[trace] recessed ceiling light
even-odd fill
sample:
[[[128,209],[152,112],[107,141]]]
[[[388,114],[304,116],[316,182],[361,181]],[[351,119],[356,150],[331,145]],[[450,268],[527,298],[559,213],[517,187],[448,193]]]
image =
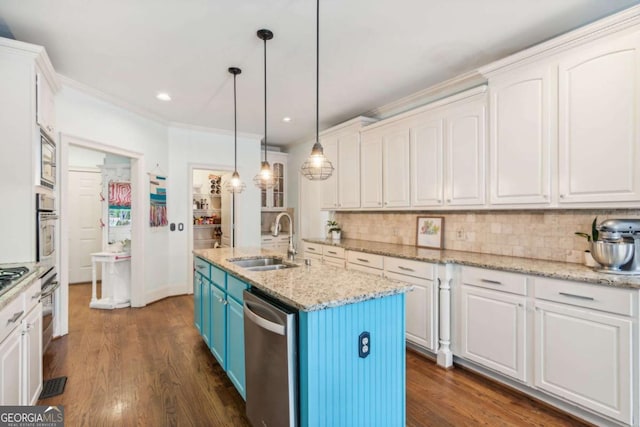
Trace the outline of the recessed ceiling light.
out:
[[[283,122],[288,123],[292,121],[291,117],[284,117],[282,120]]]
[[[164,101],[169,101],[172,99],[170,95],[168,93],[164,92],[161,92],[156,95],[157,99]]]

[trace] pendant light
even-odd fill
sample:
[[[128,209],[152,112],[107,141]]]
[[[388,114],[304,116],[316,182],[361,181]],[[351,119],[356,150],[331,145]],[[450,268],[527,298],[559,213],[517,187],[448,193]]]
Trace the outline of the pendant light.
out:
[[[255,185],[259,188],[263,190],[269,189],[274,187],[276,182],[276,178],[267,160],[267,64],[266,45],[267,40],[271,40],[273,37],[273,33],[267,29],[262,29],[257,31],[257,37],[264,41],[264,141],[264,160],[261,164],[261,170],[253,179]]]
[[[319,0],[317,0],[316,17],[316,139],[310,155],[301,167],[301,172],[308,180],[326,180],[332,175],[334,168],[331,162],[324,156],[323,149],[319,139]]]
[[[244,190],[246,186],[241,180],[238,172],[237,171],[237,110],[236,79],[237,75],[241,73],[241,69],[235,67],[231,67],[227,70],[234,76],[234,171],[230,180],[225,183],[225,188],[228,192],[233,193],[240,193]]]

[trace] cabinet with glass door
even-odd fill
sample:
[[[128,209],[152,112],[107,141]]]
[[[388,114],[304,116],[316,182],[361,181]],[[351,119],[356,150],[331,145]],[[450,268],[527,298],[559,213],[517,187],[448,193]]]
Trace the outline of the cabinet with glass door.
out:
[[[273,188],[264,190],[261,190],[261,207],[263,211],[278,211],[285,210],[287,206],[286,201],[287,160],[287,153],[273,152],[268,152],[268,160],[272,168],[275,179],[275,184]]]

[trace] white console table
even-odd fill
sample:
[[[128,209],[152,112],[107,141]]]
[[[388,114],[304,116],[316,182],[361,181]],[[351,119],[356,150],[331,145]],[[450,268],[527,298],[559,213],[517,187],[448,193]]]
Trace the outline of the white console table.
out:
[[[100,252],[91,254],[92,260],[92,296],[90,304],[90,308],[105,309],[112,309],[130,307],[130,285],[131,281],[130,264],[131,257],[130,253],[120,253]],[[102,281],[101,298],[97,299],[96,282],[96,265],[99,261],[103,265],[102,276]]]

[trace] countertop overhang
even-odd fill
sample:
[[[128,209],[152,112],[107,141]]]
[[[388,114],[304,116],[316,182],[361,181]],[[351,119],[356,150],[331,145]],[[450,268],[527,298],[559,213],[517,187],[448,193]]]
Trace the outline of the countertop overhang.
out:
[[[297,267],[261,272],[247,270],[232,263],[230,259],[246,257],[275,256],[286,260],[282,253],[259,248],[217,248],[193,250],[194,255],[201,258],[290,306],[302,311],[315,311],[403,293],[413,289],[412,285],[368,274],[330,266],[313,260],[310,265],[305,265],[303,257],[298,256],[295,262]]]
[[[370,241],[353,239],[342,239],[338,241],[321,238],[306,238],[302,240],[307,242],[340,247],[350,250],[441,264],[457,264],[519,273],[559,279],[577,281],[624,288],[640,288],[640,276],[612,274],[600,272],[580,264],[489,254],[450,250],[442,250],[421,248],[413,246]]]

